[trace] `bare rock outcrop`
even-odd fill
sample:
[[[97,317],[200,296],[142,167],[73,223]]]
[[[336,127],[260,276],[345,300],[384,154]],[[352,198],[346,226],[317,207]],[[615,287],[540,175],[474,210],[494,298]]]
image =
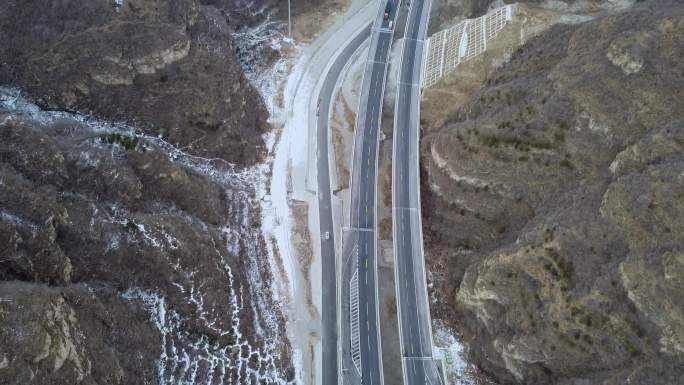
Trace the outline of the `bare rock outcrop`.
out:
[[[102,301],[85,285],[71,285],[61,288],[23,282],[1,282],[0,287],[0,320],[3,326],[0,330],[0,339],[3,343],[0,353],[0,384],[69,384],[88,383],[95,377],[102,383],[118,384],[135,373],[138,379],[152,378],[154,374],[151,367],[136,359],[135,355],[127,356],[120,349],[127,345],[147,346],[157,348],[160,343],[158,333],[151,324],[145,322],[148,314],[116,297],[112,291],[103,295],[108,301]],[[126,328],[134,325],[136,329],[134,333]]]

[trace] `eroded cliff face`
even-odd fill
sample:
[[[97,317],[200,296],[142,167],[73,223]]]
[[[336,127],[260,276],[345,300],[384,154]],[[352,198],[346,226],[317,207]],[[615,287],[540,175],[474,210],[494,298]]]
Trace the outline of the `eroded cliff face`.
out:
[[[684,303],[681,295],[684,289],[684,71],[680,58],[684,55],[684,6],[673,3],[656,2],[575,26],[557,26],[521,47],[444,126],[428,134],[423,141],[423,210],[428,263],[437,300],[431,304],[435,318],[447,319],[461,332],[476,363],[502,383],[539,384],[676,384],[684,377]]]
[[[45,109],[78,111],[107,119],[135,124],[197,155],[222,158],[234,163],[253,164],[263,155],[262,135],[266,129],[267,114],[260,97],[246,79],[236,59],[231,33],[238,25],[229,25],[230,19],[225,10],[193,0],[154,1],[150,0],[40,1],[10,1],[0,9],[0,28],[4,37],[0,43],[0,84],[21,87]]]
[[[94,294],[87,286],[81,285],[60,288],[15,281],[0,283],[0,316],[3,326],[0,336],[4,346],[0,354],[0,372],[3,384],[66,384],[91,383],[95,379],[100,383],[120,384],[132,378],[150,382],[155,376],[153,366],[144,364],[141,359],[151,358],[144,354],[127,354],[124,347],[134,345],[159,349],[160,342],[154,325],[149,323],[147,313],[136,307],[128,306],[112,292]]]

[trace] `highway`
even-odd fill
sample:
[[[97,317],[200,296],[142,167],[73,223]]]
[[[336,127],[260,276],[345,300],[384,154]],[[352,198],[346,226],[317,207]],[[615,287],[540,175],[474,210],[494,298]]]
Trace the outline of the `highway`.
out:
[[[388,60],[393,36],[390,21],[395,21],[398,1],[393,0],[388,20],[383,17],[387,1],[378,1],[379,10],[372,28],[369,54],[365,68],[356,120],[352,164],[352,176],[350,186],[350,216],[349,227],[343,230],[342,266],[340,283],[341,301],[341,339],[343,384],[381,385],[383,380],[380,338],[376,257],[377,253],[376,212],[377,158],[379,146],[379,133]]]
[[[319,201],[319,220],[321,232],[322,282],[322,384],[327,385],[338,385],[338,354],[337,273],[335,242],[331,196],[329,155],[328,151],[329,117],[337,82],[345,66],[355,52],[370,35],[370,23],[358,32],[346,45],[329,68],[320,91],[317,106],[317,147],[318,151],[317,168],[318,197]],[[329,240],[324,236],[327,231],[329,235]]]
[[[420,200],[419,146],[420,98],[421,94],[420,85],[424,42],[426,35],[431,4],[431,0],[422,1],[413,0],[410,6],[401,55],[395,106],[393,141],[392,199],[393,203],[393,236],[395,263],[395,280],[398,302],[398,309],[403,376],[405,385],[440,384],[439,372],[433,357],[432,334],[424,264]]]

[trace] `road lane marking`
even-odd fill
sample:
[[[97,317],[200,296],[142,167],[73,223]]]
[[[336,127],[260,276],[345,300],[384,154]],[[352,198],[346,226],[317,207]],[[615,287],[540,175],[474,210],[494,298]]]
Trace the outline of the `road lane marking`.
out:
[[[369,232],[374,232],[375,230],[371,228],[353,227],[343,227],[342,231],[350,231]]]
[[[387,34],[387,33],[391,34],[392,32],[392,30],[388,28],[383,27],[377,28],[378,27],[373,27],[372,30],[373,32],[377,32],[379,34]],[[380,41],[380,38],[379,39]]]
[[[368,58],[367,63],[375,64],[379,64],[384,65],[386,64],[386,62],[374,60],[369,59]]]
[[[420,84],[417,83],[407,82],[400,81],[399,84],[405,86],[416,87],[420,87]]]

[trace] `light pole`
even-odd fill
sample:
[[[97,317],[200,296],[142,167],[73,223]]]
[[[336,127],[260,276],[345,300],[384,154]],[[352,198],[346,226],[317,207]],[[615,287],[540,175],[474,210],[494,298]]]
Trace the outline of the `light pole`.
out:
[[[291,41],[292,37],[291,18],[291,0],[288,0],[288,37]]]

